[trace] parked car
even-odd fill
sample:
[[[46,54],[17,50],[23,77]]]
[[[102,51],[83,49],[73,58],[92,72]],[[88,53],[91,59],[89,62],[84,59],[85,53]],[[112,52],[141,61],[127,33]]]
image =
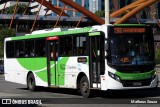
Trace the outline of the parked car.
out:
[[[0,65],[0,74],[4,74],[4,65]]]

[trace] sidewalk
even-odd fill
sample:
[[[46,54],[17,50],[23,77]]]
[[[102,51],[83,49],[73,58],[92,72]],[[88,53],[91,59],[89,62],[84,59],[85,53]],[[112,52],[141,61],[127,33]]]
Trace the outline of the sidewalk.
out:
[[[156,70],[159,74],[160,72],[160,64],[156,65]]]

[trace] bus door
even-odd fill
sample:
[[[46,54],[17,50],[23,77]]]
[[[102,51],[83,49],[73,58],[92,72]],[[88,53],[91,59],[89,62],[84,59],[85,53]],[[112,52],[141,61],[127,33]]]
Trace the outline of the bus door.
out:
[[[100,84],[101,80],[100,78],[100,74],[103,74],[104,70],[104,37],[103,39],[101,35],[100,37],[100,33],[99,31],[99,35],[89,36],[89,45],[90,43],[89,48],[90,61],[89,65],[90,77],[91,88],[100,88]]]
[[[58,51],[58,37],[53,37],[52,39],[48,39],[47,37],[47,48],[48,46],[47,51],[47,66],[48,80],[48,85],[51,86],[58,86],[58,78],[57,74],[58,76],[57,67],[58,53],[57,49]]]

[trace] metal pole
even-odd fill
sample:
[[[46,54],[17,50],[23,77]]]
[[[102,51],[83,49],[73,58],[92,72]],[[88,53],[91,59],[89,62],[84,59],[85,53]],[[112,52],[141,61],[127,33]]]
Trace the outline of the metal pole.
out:
[[[6,5],[8,1],[9,0],[6,0],[6,2],[1,12],[1,14],[4,12]]]
[[[50,9],[47,9],[45,15],[46,16],[49,10]]]
[[[110,24],[110,13],[109,4],[109,0],[105,0],[105,24]]]
[[[14,13],[13,13],[11,22],[10,23],[9,29],[11,29],[12,24],[14,19],[14,16],[16,12],[18,5],[19,0],[17,0],[16,5],[14,9]]]
[[[156,20],[157,23],[160,28],[160,23],[158,19],[157,18],[155,13],[151,12],[152,17],[155,21]]]
[[[46,16],[49,10],[46,6],[47,9],[45,15]],[[49,3],[52,4],[52,0],[49,0]]]
[[[137,7],[142,3],[146,2],[146,0],[138,0],[134,2],[116,11],[112,13],[111,13],[110,17],[114,18],[119,16],[126,12],[126,10],[131,10]]]
[[[24,13],[22,14],[25,15],[28,8],[31,2],[31,0],[30,0],[26,8],[25,9]]]
[[[67,5],[71,6],[73,8],[78,11],[82,13],[86,16],[87,16],[93,20],[97,23],[100,24],[104,24],[105,22],[103,19],[96,15],[91,12],[85,8],[76,3],[71,0],[58,0],[66,4]]]
[[[76,29],[78,27],[84,16],[83,13],[82,15],[76,26]]]
[[[159,1],[160,1],[160,0],[149,0],[147,1],[143,3],[141,3],[143,4],[139,6],[134,9],[125,15],[117,21],[113,24],[119,24],[124,22],[129,19],[129,18],[133,16],[145,8]]]
[[[58,18],[54,27],[55,29],[57,25],[61,16],[62,16],[62,14],[64,11],[67,5],[65,4],[62,10],[61,11],[61,12]]]
[[[43,2],[43,6],[47,7],[48,9],[53,11],[59,15],[61,11],[61,10],[54,7],[54,5],[53,5],[49,2],[48,2],[45,0]],[[67,13],[63,12],[62,15],[63,16],[69,16]],[[33,0],[39,3],[41,3],[41,0]],[[71,0],[69,0],[69,1],[70,1]]]
[[[33,24],[31,29],[30,32],[31,33],[32,32],[35,25],[37,19],[42,6],[44,0],[42,0],[41,3],[39,10],[36,15],[36,17]]]

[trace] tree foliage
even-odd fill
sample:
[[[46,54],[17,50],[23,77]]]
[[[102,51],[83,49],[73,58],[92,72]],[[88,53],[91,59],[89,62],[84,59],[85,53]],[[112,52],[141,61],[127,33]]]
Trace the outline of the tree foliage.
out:
[[[18,14],[22,15],[25,10],[27,6],[28,5],[22,4],[18,4],[17,11],[16,9],[16,14]],[[14,6],[11,6],[5,9],[4,14],[13,14],[14,13],[14,9],[16,5],[12,5]],[[27,10],[26,15],[32,15],[32,12],[29,10]]]
[[[3,56],[4,48],[3,49],[4,45],[4,39],[7,37],[12,37],[16,35],[16,33],[14,29],[4,28],[5,29],[1,29],[0,32],[0,58],[4,57]]]
[[[105,17],[105,11],[103,10],[99,10],[95,12],[96,15],[100,17]]]
[[[160,64],[160,49],[157,49],[155,52],[155,54],[156,64]]]

